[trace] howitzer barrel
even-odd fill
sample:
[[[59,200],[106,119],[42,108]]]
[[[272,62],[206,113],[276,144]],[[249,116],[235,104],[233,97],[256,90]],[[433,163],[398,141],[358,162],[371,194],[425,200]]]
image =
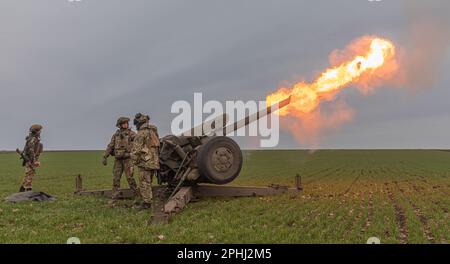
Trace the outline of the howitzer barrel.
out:
[[[215,118],[211,120],[206,121],[201,124],[186,131],[181,134],[181,135],[185,136],[202,135],[208,135],[212,133],[214,131],[222,129],[227,123],[229,118],[227,114],[226,113],[224,114],[220,115]]]
[[[239,129],[248,125],[253,122],[258,120],[280,109],[285,107],[290,104],[291,96],[289,96],[289,97],[279,102],[267,107],[267,108],[256,113],[247,116],[243,119],[240,120],[234,123],[222,128],[223,129],[222,133],[224,134],[222,135],[227,135]]]
[[[229,117],[226,113],[218,116],[211,120],[206,121],[203,123],[186,131],[181,134],[182,136],[205,135],[216,135],[220,133],[225,136],[239,129],[248,125],[253,122],[258,120],[280,109],[285,107],[290,104],[291,96],[262,110],[256,113],[249,115],[242,119],[227,126],[228,121]]]

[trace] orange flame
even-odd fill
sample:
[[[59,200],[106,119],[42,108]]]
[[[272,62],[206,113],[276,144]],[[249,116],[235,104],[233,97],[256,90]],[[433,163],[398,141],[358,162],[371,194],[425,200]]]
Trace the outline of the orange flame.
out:
[[[266,97],[267,105],[271,105],[291,96],[291,104],[277,112],[281,116],[286,116],[290,114],[299,118],[303,117],[305,113],[309,113],[317,109],[322,100],[332,100],[335,94],[350,84],[360,84],[363,86],[367,86],[381,75],[387,75],[394,72],[397,68],[394,59],[395,51],[395,47],[393,43],[386,39],[375,37],[364,37],[355,42],[348,48],[353,54],[352,58],[346,60],[335,66],[324,71],[314,82],[309,84],[301,82],[295,84],[290,88],[281,88],[276,92],[269,95]]]

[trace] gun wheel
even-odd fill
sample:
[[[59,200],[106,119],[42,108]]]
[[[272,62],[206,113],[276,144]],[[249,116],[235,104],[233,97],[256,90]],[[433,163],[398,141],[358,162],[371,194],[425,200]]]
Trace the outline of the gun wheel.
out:
[[[242,153],[238,145],[231,138],[221,136],[217,137],[213,137],[200,148],[197,163],[201,175],[207,182],[217,184],[225,184],[234,180],[239,174],[242,167]]]

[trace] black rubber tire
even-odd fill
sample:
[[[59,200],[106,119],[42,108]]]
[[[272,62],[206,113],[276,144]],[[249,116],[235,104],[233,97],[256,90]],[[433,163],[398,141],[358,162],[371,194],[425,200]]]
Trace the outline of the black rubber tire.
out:
[[[197,158],[197,165],[199,169],[202,180],[204,182],[216,184],[225,184],[234,180],[239,174],[241,170],[243,161],[242,152],[237,143],[229,137],[221,136],[216,136],[208,140],[199,150]],[[221,164],[220,164],[222,172],[215,166],[213,160],[215,156],[217,160],[219,151],[221,153],[226,152],[226,157],[232,157],[232,162],[230,162],[229,167]]]

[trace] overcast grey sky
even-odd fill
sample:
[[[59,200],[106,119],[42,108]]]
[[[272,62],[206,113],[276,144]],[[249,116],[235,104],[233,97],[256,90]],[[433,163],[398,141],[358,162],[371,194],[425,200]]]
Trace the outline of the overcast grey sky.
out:
[[[383,87],[371,96],[363,96],[355,89],[346,89],[342,95],[355,114],[353,120],[336,130],[327,131],[320,139],[318,147],[327,148],[450,148],[450,82],[449,23],[450,1],[442,0],[431,1],[387,0],[372,2],[365,0],[291,0],[180,0],[176,1],[166,0],[83,0],[79,3],[65,0],[0,0],[0,121],[0,149],[14,149],[23,145],[27,130],[32,123],[41,123],[45,126],[43,141],[47,149],[103,149],[114,131],[117,117],[124,115],[131,116],[140,111],[148,113],[163,135],[170,133],[170,123],[174,115],[170,113],[171,104],[176,100],[193,101],[193,92],[203,92],[205,99],[226,100],[264,100],[267,93],[274,91],[284,82],[302,79],[310,81],[321,71],[329,66],[328,56],[334,49],[343,48],[352,40],[363,35],[374,34],[391,39],[411,57],[409,73],[411,78],[418,78],[401,88]],[[283,133],[280,143],[281,148],[309,148],[294,140],[290,133]],[[255,139],[238,139],[243,148],[255,147]],[[420,25],[431,25],[436,31],[430,30]]]

